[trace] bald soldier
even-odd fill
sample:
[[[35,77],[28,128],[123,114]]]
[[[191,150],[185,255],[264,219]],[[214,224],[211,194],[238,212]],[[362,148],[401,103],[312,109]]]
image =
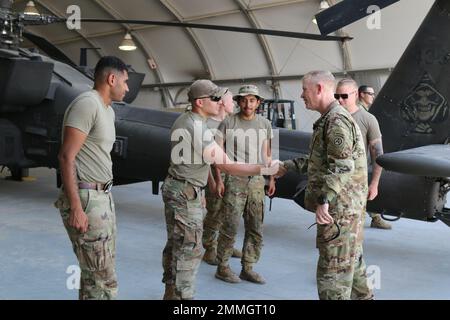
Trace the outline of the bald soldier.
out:
[[[376,198],[378,194],[378,187],[382,172],[382,167],[377,164],[375,160],[379,156],[383,154],[383,148],[380,129],[376,117],[357,104],[357,97],[358,87],[356,82],[352,79],[342,79],[337,85],[335,98],[337,98],[340,104],[345,107],[347,111],[351,114],[353,118],[358,125],[362,134],[365,146],[365,149],[371,162],[372,168],[372,173],[368,191],[368,200],[370,201]],[[391,225],[383,220],[380,214],[369,213],[369,215],[372,219],[370,226],[373,228],[384,229],[392,229]]]
[[[367,283],[365,263],[356,241],[362,230],[361,215],[365,213],[368,188],[367,181],[367,163],[363,140],[359,129],[349,113],[334,99],[335,79],[329,71],[313,71],[304,76],[302,97],[305,103],[306,108],[320,113],[321,117],[314,123],[309,155],[286,161],[280,163],[279,177],[291,170],[308,174],[308,180],[305,193],[305,208],[316,213],[317,233],[316,244],[319,251],[319,257],[317,269],[317,283],[319,299],[324,300],[373,299],[373,294]]]
[[[162,186],[162,194],[165,207],[165,214],[167,233],[167,240],[163,253],[163,264],[164,272],[162,281],[165,285],[165,291],[163,299],[183,300],[193,299],[195,290],[195,279],[202,255],[203,212],[201,202],[201,188],[205,187],[210,169],[210,164],[215,164],[217,168],[227,173],[243,176],[268,174],[267,168],[261,165],[256,165],[237,163],[232,162],[214,140],[214,135],[207,126],[206,122],[209,117],[219,114],[219,103],[225,90],[217,86],[209,80],[197,80],[189,88],[188,97],[193,109],[181,115],[174,123],[171,129],[171,141],[172,147],[170,163],[167,176]]]

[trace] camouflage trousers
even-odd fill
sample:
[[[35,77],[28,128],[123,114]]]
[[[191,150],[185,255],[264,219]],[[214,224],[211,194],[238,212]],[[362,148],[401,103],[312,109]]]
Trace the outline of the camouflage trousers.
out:
[[[118,291],[117,279],[115,270],[116,232],[116,222],[114,201],[111,193],[105,193],[102,191],[82,189],[84,190],[79,190],[79,194],[82,206],[88,218],[88,229],[86,233],[82,233],[68,225],[70,210],[70,206],[69,201],[62,191],[55,205],[59,210],[65,227],[72,245],[74,252],[77,257],[81,271],[79,297],[80,300],[105,300],[116,299]]]
[[[219,230],[221,223],[221,208],[223,203],[222,199],[215,194],[211,193],[207,185],[205,190],[206,204],[206,208],[207,212],[205,218],[203,222],[203,235],[202,239],[203,247],[206,249],[212,248],[216,249]],[[223,173],[221,173],[222,179],[225,182],[226,175]]]
[[[341,216],[332,216],[340,227],[340,233],[339,237],[326,243],[326,239],[331,239],[337,230],[336,225],[318,225],[317,232],[317,246],[319,250],[319,259],[317,269],[317,283],[319,298],[322,300],[347,300],[351,299],[362,300],[372,299],[373,295],[372,291],[368,286],[365,263],[363,258],[362,241],[359,234],[362,230],[362,223],[361,214],[350,214]]]
[[[221,224],[218,241],[217,256],[220,265],[226,266],[232,254],[241,216],[243,215],[244,221],[245,231],[243,247],[243,254],[241,262],[242,266],[251,266],[259,260],[263,242],[263,228],[264,210],[265,192],[264,188],[265,184],[265,180],[262,176],[242,177],[227,175],[225,187],[225,193],[221,213]]]
[[[184,182],[167,177],[162,186],[162,194],[165,207],[165,214],[167,234],[167,240],[162,257],[162,262],[164,271],[162,282],[166,284],[175,284],[176,294],[183,299],[193,299],[195,291],[195,280],[201,260],[202,254],[202,247],[203,209],[201,203],[201,191],[199,187],[195,187],[187,182]]]

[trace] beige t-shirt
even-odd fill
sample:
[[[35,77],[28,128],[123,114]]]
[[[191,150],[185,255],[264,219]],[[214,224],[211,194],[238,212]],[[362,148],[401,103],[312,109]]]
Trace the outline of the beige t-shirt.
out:
[[[358,107],[364,109],[366,111],[368,111],[369,108],[365,106],[365,104],[360,100],[358,100],[357,103]]]
[[[224,140],[225,150],[228,156],[231,160],[253,164],[264,164],[262,153],[262,145],[265,140],[269,140],[273,138],[273,134],[271,125],[269,121],[258,114],[251,120],[245,120],[240,117],[240,113],[237,113],[226,118],[219,126],[216,138],[216,140],[220,144],[223,138]]]
[[[381,138],[381,133],[378,122],[375,116],[370,113],[364,109],[360,107],[359,110],[352,114],[353,118],[358,125],[360,129],[363,139],[365,145],[365,149],[368,154],[370,154],[368,151],[368,145],[370,141]]]
[[[221,122],[221,121],[211,118],[208,118],[207,121],[207,126],[212,130],[217,130]]]
[[[114,111],[111,106],[106,106],[96,90],[92,90],[81,94],[71,103],[65,113],[63,123],[63,128],[66,126],[76,128],[88,135],[76,158],[76,168],[79,181],[90,182],[105,183],[113,179],[112,168],[112,162],[110,153],[114,144],[116,136],[114,123],[115,119]],[[64,129],[63,131],[63,140],[64,138]]]
[[[214,142],[214,136],[207,125],[206,119],[194,112],[188,111],[180,116],[174,123],[171,130],[171,158],[168,173],[175,178],[185,180],[195,186],[202,187],[206,186],[210,164],[205,162],[203,158],[203,153],[206,147]]]

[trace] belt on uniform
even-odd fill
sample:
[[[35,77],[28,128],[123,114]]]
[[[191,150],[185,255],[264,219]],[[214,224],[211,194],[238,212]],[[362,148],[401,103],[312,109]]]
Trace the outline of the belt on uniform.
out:
[[[174,177],[173,175],[169,174],[168,173],[168,177],[171,179],[184,183],[186,183],[186,182],[193,186],[195,188],[199,188],[204,191],[205,187],[200,187],[193,185],[189,182],[184,179]]]
[[[81,189],[87,189],[100,191],[104,191],[105,193],[109,193],[111,190],[113,185],[113,181],[111,180],[104,184],[100,183],[96,183],[80,182],[78,184],[78,188]]]
[[[182,182],[186,182],[186,180],[184,179],[179,178],[172,176],[174,175],[168,174],[168,177],[174,180],[176,180]]]

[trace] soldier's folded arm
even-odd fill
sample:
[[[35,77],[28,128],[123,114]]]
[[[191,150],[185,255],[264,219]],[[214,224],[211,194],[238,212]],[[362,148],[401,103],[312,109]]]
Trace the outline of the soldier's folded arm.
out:
[[[352,124],[346,118],[338,118],[329,124],[325,139],[326,141],[327,169],[327,173],[324,177],[324,184],[321,189],[323,197],[324,195],[328,201],[332,201],[341,191],[343,187],[348,181],[354,171],[354,161],[352,156],[353,152],[354,141]]]
[[[244,176],[261,175],[261,170],[265,166],[254,164],[248,164],[231,161],[226,154],[220,146],[214,141],[204,148],[203,155],[204,160],[210,164],[214,164],[217,168],[226,173],[231,175]]]

